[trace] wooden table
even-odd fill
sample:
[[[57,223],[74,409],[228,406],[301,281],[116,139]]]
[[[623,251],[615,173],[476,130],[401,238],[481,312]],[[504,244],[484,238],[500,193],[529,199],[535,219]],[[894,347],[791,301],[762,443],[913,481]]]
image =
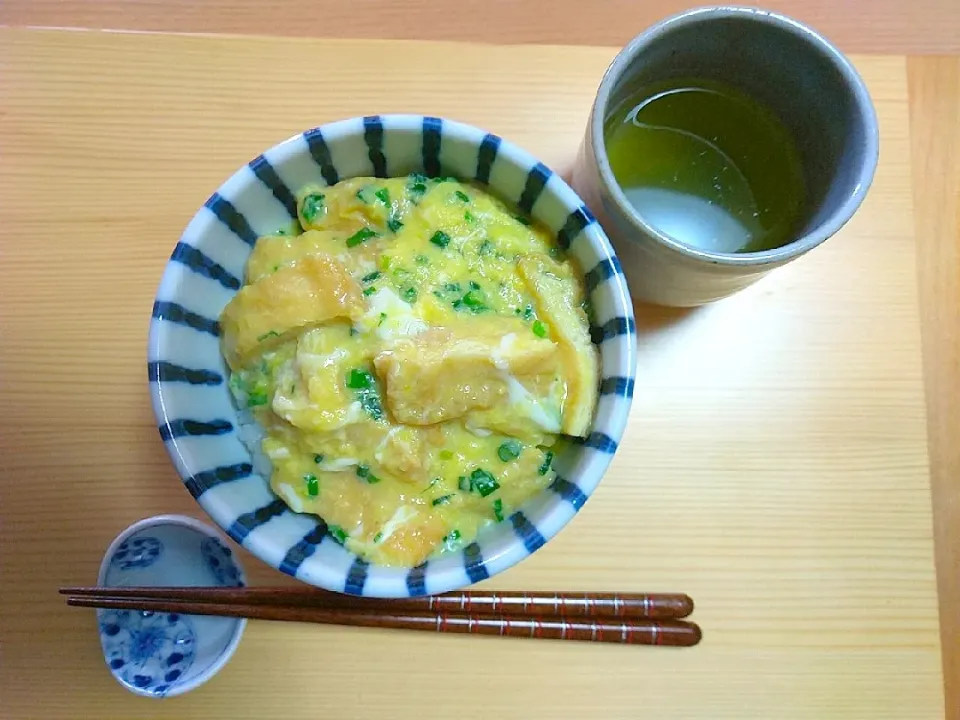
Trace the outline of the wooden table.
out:
[[[960,6],[953,0],[927,0],[906,4],[893,0],[880,0],[865,5],[854,1],[780,0],[766,4],[815,25],[847,52],[907,55],[911,156],[913,172],[913,200],[923,347],[923,366],[927,399],[929,452],[947,716],[960,719],[960,443],[960,259]],[[638,3],[627,0],[599,0],[585,12],[573,1],[516,3],[508,0],[451,4],[437,0],[405,0],[388,3],[360,0],[350,3],[294,1],[281,13],[275,6],[236,0],[212,0],[201,5],[183,0],[148,2],[105,0],[67,4],[45,0],[9,0],[0,7],[0,25],[97,28],[196,33],[238,33],[330,37],[427,38],[503,43],[620,45],[647,24],[688,4],[677,0]],[[152,500],[160,492],[150,486],[138,501],[146,514],[160,510]],[[147,467],[156,467],[166,462],[159,452],[140,459]],[[0,69],[5,67],[5,48],[0,49]],[[18,395],[17,402],[27,402],[29,395]],[[5,575],[4,585],[17,581]],[[97,461],[89,457],[91,472]],[[3,494],[15,491],[3,486]]]

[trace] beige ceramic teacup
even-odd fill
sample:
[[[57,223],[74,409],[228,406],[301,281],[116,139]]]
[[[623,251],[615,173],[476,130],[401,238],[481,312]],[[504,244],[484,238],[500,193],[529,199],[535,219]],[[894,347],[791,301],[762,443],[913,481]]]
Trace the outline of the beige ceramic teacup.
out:
[[[878,128],[874,108],[862,80],[847,59],[825,39],[806,26],[783,16],[752,8],[716,7],[691,10],[663,21],[640,34],[617,55],[602,80],[576,164],[571,184],[596,214],[614,244],[635,298],[663,305],[695,306],[730,295],[773,269],[799,257],[837,232],[855,213],[871,184],[878,159]],[[778,116],[792,136],[799,152],[806,195],[802,213],[790,241],[774,249],[740,253],[702,250],[685,244],[657,229],[632,206],[614,176],[605,149],[604,122],[630,86],[692,76],[725,83],[764,104]]]

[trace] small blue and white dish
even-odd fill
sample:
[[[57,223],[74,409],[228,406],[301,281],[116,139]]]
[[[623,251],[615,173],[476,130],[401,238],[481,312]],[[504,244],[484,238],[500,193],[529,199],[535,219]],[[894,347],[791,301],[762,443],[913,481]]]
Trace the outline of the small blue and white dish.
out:
[[[186,615],[133,610],[97,610],[100,639],[107,667],[119,683],[132,692],[149,697],[165,697],[182,694],[203,684],[224,666],[234,653],[246,624],[246,619]],[[105,554],[98,576],[98,585],[109,587],[157,586],[212,586],[239,587],[245,584],[244,574],[238,560],[213,529],[189,517],[177,515],[162,515],[143,520],[130,526],[113,541]]]
[[[188,491],[225,532],[264,562],[307,583],[334,591],[363,596],[404,597],[438,593],[465,587],[507,569],[542,547],[574,517],[603,478],[623,435],[632,401],[636,366],[636,327],[632,304],[622,268],[604,232],[588,208],[562,178],[524,150],[491,133],[448,119],[415,115],[377,115],[340,121],[305,131],[268,150],[239,169],[204,204],[186,227],[167,264],[153,307],[148,346],[148,373],[152,402],[162,440]],[[227,373],[220,350],[218,316],[239,288],[255,240],[296,219],[295,192],[307,184],[332,185],[343,179],[362,176],[397,177],[414,172],[455,178],[478,185],[528,214],[554,233],[558,245],[576,259],[584,272],[593,315],[591,333],[602,357],[599,402],[589,437],[553,460],[558,476],[549,488],[458,552],[447,553],[412,569],[374,566],[338,544],[320,517],[295,513],[273,492],[241,438],[241,423],[225,379]]]

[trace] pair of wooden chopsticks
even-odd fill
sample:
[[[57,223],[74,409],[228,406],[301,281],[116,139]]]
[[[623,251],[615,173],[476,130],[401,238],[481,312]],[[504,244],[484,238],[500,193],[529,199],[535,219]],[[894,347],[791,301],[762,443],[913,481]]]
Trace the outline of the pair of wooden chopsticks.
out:
[[[285,588],[257,588],[67,587],[60,590],[71,606],[250,618],[257,619],[371,627],[649,645],[690,646],[697,644],[702,635],[698,625],[681,619],[693,612],[693,601],[683,594],[554,593],[550,592],[457,592],[425,597],[393,600],[354,597],[313,589]]]

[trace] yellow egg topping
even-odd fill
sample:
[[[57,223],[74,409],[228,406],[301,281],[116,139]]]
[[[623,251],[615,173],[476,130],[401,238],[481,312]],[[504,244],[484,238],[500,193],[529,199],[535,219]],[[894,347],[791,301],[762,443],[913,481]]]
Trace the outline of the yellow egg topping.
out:
[[[330,187],[306,187],[299,193],[297,230],[259,238],[248,261],[246,282],[220,315],[223,354],[231,370],[230,386],[240,407],[250,411],[264,431],[260,449],[272,464],[271,487],[294,511],[322,516],[339,542],[376,565],[411,566],[472,541],[485,525],[499,522],[551,482],[554,446],[562,436],[586,436],[597,400],[599,358],[589,336],[581,272],[554,245],[550,235],[485,192],[452,179],[412,176],[392,179],[354,178]]]

